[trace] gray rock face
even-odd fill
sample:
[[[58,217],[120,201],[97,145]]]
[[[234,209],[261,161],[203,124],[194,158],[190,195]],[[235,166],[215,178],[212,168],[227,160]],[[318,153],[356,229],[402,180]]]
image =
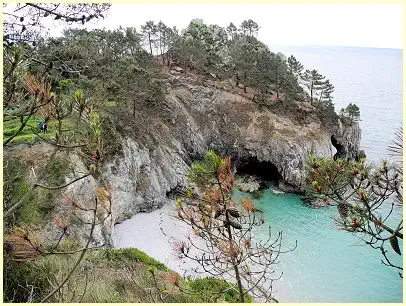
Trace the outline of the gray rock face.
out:
[[[135,140],[128,138],[123,139],[123,150],[124,156],[116,158],[113,162],[106,165],[105,170],[105,175],[112,187],[113,217],[117,223],[134,215],[138,212],[149,212],[162,206],[167,201],[167,193],[177,186],[186,186],[185,174],[188,167],[179,153],[169,147],[163,147],[159,146],[152,150],[150,150]]]
[[[232,156],[236,169],[249,159],[272,164],[280,176],[279,188],[285,191],[301,192],[305,178],[304,164],[309,153],[324,157],[332,157],[337,151],[341,157],[355,158],[359,152],[360,132],[358,124],[339,121],[326,128],[312,106],[303,102],[279,103],[265,107],[260,106],[241,93],[220,89],[214,81],[207,80],[201,81],[188,77],[170,76],[165,102],[165,112],[152,116],[144,114],[145,124],[142,134],[128,131],[122,133],[121,140],[123,151],[102,167],[102,175],[111,186],[112,204],[112,220],[97,228],[94,236],[96,240],[111,245],[111,233],[115,224],[127,219],[141,211],[148,212],[166,204],[175,188],[182,188],[188,185],[186,176],[190,164],[194,159],[199,158],[211,147],[221,154]],[[94,197],[98,178],[89,177],[70,186],[68,192],[85,197],[90,204]],[[44,150],[51,151],[45,144],[38,144],[38,148],[20,149],[16,146],[15,150],[22,153],[27,150],[33,154],[38,151],[36,160],[42,160]],[[72,152],[71,159],[75,169],[86,172],[85,166],[80,160],[79,156]],[[87,230],[77,228],[78,233],[84,240]],[[228,84],[222,84],[221,88],[233,88]],[[43,231],[52,232],[52,227]],[[67,177],[66,183],[74,178]]]
[[[191,161],[202,156],[210,147],[222,154],[232,155],[236,167],[248,158],[271,163],[275,166],[281,178],[279,186],[284,191],[302,191],[305,178],[304,163],[309,153],[324,157],[333,157],[337,150],[332,143],[332,138],[342,157],[357,157],[360,140],[360,130],[357,124],[346,124],[340,121],[328,129],[322,124],[313,107],[306,103],[293,102],[293,110],[285,112],[271,107],[261,108],[250,99],[239,94],[216,88],[207,80],[205,85],[186,77],[172,76],[164,105],[167,110],[166,119],[157,118],[146,131],[143,140],[131,135],[123,136],[123,155],[116,157],[104,167],[104,173],[112,187],[113,207],[113,217],[116,222],[120,222],[141,211],[151,211],[165,204],[171,191],[178,187],[187,187],[186,174]],[[296,119],[296,113],[302,114],[304,118]]]
[[[350,122],[344,119],[338,119],[337,126],[336,124],[334,132],[332,135],[332,142],[338,142],[338,149],[340,157],[345,158],[354,159],[359,157],[359,148],[361,137],[361,131],[358,122]]]

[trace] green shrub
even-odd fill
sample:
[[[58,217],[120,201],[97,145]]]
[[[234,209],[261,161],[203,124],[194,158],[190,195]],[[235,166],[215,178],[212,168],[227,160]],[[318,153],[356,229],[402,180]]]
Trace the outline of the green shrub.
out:
[[[145,253],[135,248],[129,248],[125,249],[107,249],[99,251],[99,256],[103,259],[112,262],[120,262],[124,260],[132,261],[137,262],[141,262],[147,265],[158,269],[162,271],[169,271],[169,269],[163,264],[159,262]]]
[[[36,141],[38,137],[33,133],[33,129],[38,133],[41,131],[38,125],[42,118],[38,116],[32,116],[28,121],[26,125],[23,130],[19,132],[19,133],[12,141],[12,143],[25,143],[32,144]],[[15,134],[19,129],[21,125],[20,119],[12,119],[14,120],[4,121],[3,124],[3,142]]]
[[[187,283],[190,289],[197,294],[195,302],[228,302],[235,303],[239,302],[239,293],[237,288],[235,287],[232,289],[220,294],[213,294],[213,292],[219,292],[224,291],[229,288],[233,286],[233,285],[223,279],[219,279],[210,277],[203,277],[205,278],[193,279],[188,279]],[[247,294],[245,302],[252,303],[252,297]]]
[[[56,195],[61,191],[37,188],[21,207],[16,214],[16,222],[31,225],[42,225],[49,222],[49,217],[55,206],[55,201]],[[4,186],[5,198],[5,202],[9,205],[18,201],[30,190],[30,183],[26,182],[31,162],[23,161],[16,159],[9,159],[4,170],[5,180],[10,182]],[[45,173],[43,181],[45,185],[54,186],[59,186],[65,182],[65,178],[68,173],[68,162],[66,158],[60,155],[54,157],[51,163],[49,163],[45,169]]]
[[[103,150],[104,156],[108,159],[119,155],[122,151],[121,137],[117,131],[117,119],[113,119],[111,115],[104,113],[102,113],[103,119],[101,125],[101,136],[103,140]]]
[[[239,293],[235,287],[223,293],[215,294],[215,292],[224,291],[233,286],[225,280],[206,277],[198,279],[181,279],[181,285],[185,290],[185,292],[180,291],[168,282],[165,276],[169,269],[143,252],[135,248],[116,250],[107,249],[88,251],[83,261],[69,281],[69,286],[73,288],[77,285],[77,292],[83,291],[86,281],[83,275],[88,274],[89,283],[82,302],[151,302],[155,299],[148,294],[149,288],[155,288],[155,281],[152,277],[151,271],[153,271],[160,288],[164,294],[164,302],[239,302]],[[55,284],[59,283],[72,267],[77,257],[69,255],[52,255],[25,262],[13,262],[5,259],[4,272],[4,301],[9,302],[27,302],[31,292],[31,286],[34,286],[33,297],[33,302],[38,302],[53,289],[50,283]],[[50,301],[55,302],[61,302],[58,292]],[[75,247],[68,241],[65,250]],[[252,302],[252,298],[248,295],[245,302]],[[73,298],[71,291],[66,297]]]
[[[5,302],[27,302],[30,296],[32,287],[33,285],[33,301],[39,300],[41,296],[42,296],[48,292],[50,287],[49,280],[52,280],[57,271],[54,265],[50,264],[50,261],[57,260],[59,259],[48,257],[38,261],[34,261],[16,262],[5,259],[4,266],[4,272],[3,276],[4,280],[4,286],[3,297]]]
[[[34,133],[40,133],[39,122],[44,120],[44,118],[37,116],[31,116],[26,125],[22,131],[20,131],[18,135],[14,137],[11,143],[16,144],[23,143],[32,144],[41,138]],[[80,134],[81,136],[81,129],[77,127],[78,122],[72,119],[66,119],[62,120],[62,128],[64,136],[74,137],[76,140]],[[16,133],[19,129],[21,125],[20,119],[14,119],[7,121],[3,121],[3,142]],[[50,140],[54,138],[58,127],[58,120],[51,120],[47,122],[48,128],[48,132],[41,134],[41,137]]]

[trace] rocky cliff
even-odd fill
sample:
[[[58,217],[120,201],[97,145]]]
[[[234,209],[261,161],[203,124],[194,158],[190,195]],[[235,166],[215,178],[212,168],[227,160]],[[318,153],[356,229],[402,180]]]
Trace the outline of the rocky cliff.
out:
[[[313,153],[319,156],[332,157],[335,153],[342,157],[354,158],[358,155],[360,140],[360,130],[357,123],[344,123],[339,120],[327,128],[311,104],[300,102],[288,103],[276,102],[268,107],[261,106],[239,92],[231,90],[230,84],[181,76],[172,76],[166,83],[165,116],[151,118],[141,140],[129,134],[123,136],[122,143],[123,147],[122,154],[105,165],[105,173],[113,189],[114,214],[116,222],[123,220],[140,211],[150,211],[164,205],[173,190],[187,185],[186,175],[188,167],[193,159],[202,156],[210,147],[223,154],[231,155],[236,168],[248,163],[268,164],[276,173],[268,174],[279,179],[279,185],[281,189],[298,192],[302,190],[305,177],[304,163],[309,153]]]
[[[104,164],[102,173],[112,188],[112,222],[106,227],[97,231],[109,242],[113,224],[124,220],[141,211],[151,211],[167,203],[175,189],[187,186],[186,174],[189,166],[193,159],[201,157],[210,147],[222,154],[231,155],[236,169],[254,167],[260,167],[268,176],[279,179],[279,186],[282,190],[301,192],[305,178],[304,163],[309,153],[330,158],[336,154],[342,157],[354,158],[358,155],[360,140],[360,130],[357,123],[342,122],[338,119],[331,124],[327,124],[310,104],[303,102],[274,102],[266,106],[255,103],[251,98],[229,83],[190,76],[172,75],[163,81],[166,92],[164,108],[153,114],[139,113],[137,118],[125,125],[117,139],[121,145],[122,151]],[[70,186],[71,193],[94,195],[95,181],[91,176]],[[71,160],[76,160],[75,164],[83,168],[77,155],[71,153]],[[66,177],[66,182],[73,178]]]

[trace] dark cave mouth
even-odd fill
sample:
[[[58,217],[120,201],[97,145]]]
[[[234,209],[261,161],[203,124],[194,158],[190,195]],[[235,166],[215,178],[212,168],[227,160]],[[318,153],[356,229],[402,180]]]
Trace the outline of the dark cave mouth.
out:
[[[337,152],[335,153],[333,159],[334,157],[334,161],[335,160],[344,156],[345,156],[345,150],[344,146],[340,144],[334,135],[332,135],[331,138],[331,142],[334,147],[335,148]]]
[[[250,157],[244,160],[240,160],[238,164],[236,164],[236,176],[245,176],[247,175],[256,177],[260,179],[261,183],[261,189],[268,187],[267,182],[272,182],[277,185],[282,178],[276,166],[268,161],[260,161],[255,157]]]
[[[178,186],[174,187],[176,188],[171,188],[170,190],[166,191],[166,196],[167,198],[172,200],[176,199],[176,195],[178,194],[178,189],[177,191]]]

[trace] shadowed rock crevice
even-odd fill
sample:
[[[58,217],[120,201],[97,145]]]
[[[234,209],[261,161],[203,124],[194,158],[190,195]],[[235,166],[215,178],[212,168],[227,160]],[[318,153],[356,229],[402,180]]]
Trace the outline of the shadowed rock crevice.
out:
[[[166,197],[171,200],[177,199],[176,198],[177,193],[178,195],[178,190],[179,186],[175,186],[175,187],[170,189],[170,190],[166,192]]]
[[[343,145],[340,144],[334,135],[331,136],[331,141],[332,145],[336,148],[337,151],[334,156],[334,160],[338,159],[339,158],[344,158],[346,155],[346,151]]]
[[[261,181],[272,181],[278,183],[281,179],[281,175],[278,171],[277,167],[269,161],[260,161],[255,157],[249,157],[240,161],[238,165],[236,165],[236,173],[238,176],[245,175],[252,175],[257,177],[261,179]]]

